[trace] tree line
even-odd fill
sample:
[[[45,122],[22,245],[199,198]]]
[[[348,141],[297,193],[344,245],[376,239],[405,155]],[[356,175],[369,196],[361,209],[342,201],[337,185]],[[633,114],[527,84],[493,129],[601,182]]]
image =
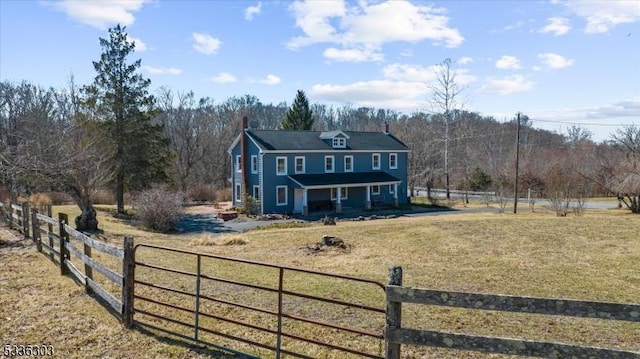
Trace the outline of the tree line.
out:
[[[486,190],[512,196],[515,177],[515,152],[519,149],[519,196],[529,191],[550,197],[554,193],[561,193],[566,197],[584,198],[588,196],[619,194],[633,212],[640,212],[638,197],[640,190],[640,127],[629,126],[619,130],[608,142],[594,143],[588,130],[574,126],[565,135],[534,128],[526,114],[520,120],[520,141],[516,143],[517,120],[503,122],[456,106],[455,96],[460,92],[451,62],[445,61],[434,91],[434,111],[407,114],[380,108],[310,104],[303,91],[299,91],[290,107],[286,102],[265,104],[253,95],[233,96],[219,103],[210,98],[196,98],[193,92],[177,92],[165,87],[151,95],[150,81],[140,74],[141,59],[130,61],[136,45],[129,41],[124,27],[109,28],[109,38],[99,38],[102,52],[98,61],[92,62],[97,75],[92,83],[78,86],[71,77],[66,88],[46,88],[30,82],[0,82],[0,184],[14,196],[32,191],[61,191],[69,194],[82,210],[82,215],[75,221],[79,229],[97,229],[97,222],[91,195],[97,190],[107,188],[113,190],[119,214],[124,212],[124,194],[138,192],[160,183],[184,192],[200,184],[222,189],[228,187],[230,161],[227,150],[240,131],[240,118],[248,115],[250,127],[258,129],[289,129],[381,131],[387,123],[393,134],[409,146],[409,187],[449,187],[464,190]]]

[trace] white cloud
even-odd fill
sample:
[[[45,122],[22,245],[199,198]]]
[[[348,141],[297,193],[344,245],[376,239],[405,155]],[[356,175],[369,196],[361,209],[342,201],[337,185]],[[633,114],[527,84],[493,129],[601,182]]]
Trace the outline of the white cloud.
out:
[[[128,37],[129,42],[134,42],[135,46],[135,51],[140,52],[146,51],[148,49],[146,43],[145,43],[141,40],[140,39],[129,36]]]
[[[539,54],[538,57],[543,64],[549,68],[555,69],[559,69],[568,67],[574,64],[575,60],[566,58],[560,55],[553,53],[545,53],[543,54]]]
[[[140,10],[149,0],[115,0],[89,1],[63,0],[52,4],[48,3],[44,4],[53,6],[60,11],[64,12],[72,19],[81,23],[86,24],[99,29],[104,30],[111,26],[118,24],[125,26],[133,24],[135,20],[133,13]]]
[[[353,48],[349,49],[345,49],[327,48],[323,53],[324,57],[330,60],[341,62],[352,62],[379,61],[383,61],[383,56],[379,51],[379,49],[373,48],[357,49]]]
[[[458,64],[465,65],[470,63],[474,61],[474,59],[470,57],[466,57],[462,56],[464,57],[460,57],[457,62]]]
[[[439,67],[437,65],[425,66],[395,63],[385,66],[383,69],[383,76],[388,79],[392,80],[401,81],[428,82],[434,81]]]
[[[275,85],[280,83],[281,81],[281,79],[277,76],[272,74],[268,74],[265,79],[264,79],[257,82],[268,85]]]
[[[296,1],[290,6],[290,10],[296,19],[296,26],[300,28],[305,35],[292,38],[287,44],[290,49],[297,49],[311,44],[326,43],[340,45],[343,49],[334,49],[326,54],[334,55],[341,51],[368,49],[380,49],[383,44],[391,42],[409,42],[414,43],[426,40],[430,40],[436,44],[442,44],[448,47],[457,47],[465,40],[457,29],[448,26],[449,17],[445,15],[444,9],[428,6],[416,5],[406,1],[397,0],[370,4],[363,1],[351,6],[346,6],[344,1]],[[354,61],[362,61],[360,56],[353,56]],[[378,56],[373,56],[369,61],[378,61]],[[350,56],[341,56],[342,59]]]
[[[479,91],[480,93],[504,95],[531,90],[535,83],[527,80],[523,75],[512,75],[502,78],[489,77]]]
[[[438,65],[425,66],[395,63],[385,66],[383,69],[383,76],[387,79],[399,81],[416,82],[433,83],[437,79],[437,74],[440,69]],[[457,68],[455,71],[455,80],[458,85],[465,86],[477,80],[477,78],[470,73],[468,69]]]
[[[534,125],[542,127],[547,127],[556,130],[558,125],[567,127],[574,123],[588,128],[593,123],[592,132],[598,137],[594,140],[605,140],[609,137],[608,133],[613,132],[617,125],[632,124],[637,124],[637,119],[640,118],[640,97],[636,97],[628,100],[619,101],[614,103],[604,104],[587,107],[565,108],[537,109],[526,110],[526,112],[534,121]],[[602,126],[604,124],[611,124],[607,127]],[[541,120],[536,123],[535,120]]]
[[[539,30],[540,33],[551,33],[555,36],[560,36],[568,33],[571,28],[569,25],[569,19],[562,17],[552,17],[547,19],[548,24],[544,27]]]
[[[149,74],[154,75],[178,75],[182,73],[182,69],[173,67],[166,68],[160,67],[155,67],[143,65],[141,68],[149,73]]]
[[[222,83],[220,84],[229,83],[233,83],[237,82],[237,81],[236,77],[231,74],[227,72],[222,72],[215,76],[210,78],[210,80],[216,83]]]
[[[591,34],[596,33],[606,33],[619,24],[632,23],[640,21],[640,1],[618,0],[611,0],[609,1],[572,1],[562,2],[567,8],[575,14],[585,19],[587,23],[584,31]]]
[[[195,42],[192,47],[197,51],[204,54],[215,54],[218,50],[222,42],[218,39],[211,36],[207,34],[199,33],[193,33],[192,35]]]
[[[339,103],[346,103],[353,104],[357,106],[382,107],[410,111],[421,107],[429,92],[429,88],[425,83],[387,80],[374,80],[376,81],[359,82],[346,85],[317,84],[311,87],[310,94],[319,99]]]
[[[496,61],[495,66],[496,68],[501,69],[520,69],[522,68],[520,60],[516,57],[507,55],[503,55],[500,59]]]
[[[254,16],[260,14],[261,10],[262,3],[258,1],[258,5],[250,6],[245,9],[245,20],[249,20],[249,21],[253,20]]]

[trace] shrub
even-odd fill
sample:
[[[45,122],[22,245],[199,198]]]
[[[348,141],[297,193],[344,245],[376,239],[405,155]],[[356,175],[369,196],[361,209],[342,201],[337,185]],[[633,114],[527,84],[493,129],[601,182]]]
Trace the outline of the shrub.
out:
[[[217,190],[216,197],[217,201],[225,202],[227,201],[231,201],[232,199],[232,195],[231,188],[224,188],[226,189],[221,189]]]
[[[49,192],[49,196],[52,202],[52,205],[62,205],[66,204],[73,203],[73,198],[72,200],[71,196],[66,193],[62,192]]]
[[[47,205],[52,205],[52,199],[48,194],[44,193],[36,193],[29,196],[28,201],[31,208],[35,208],[41,213],[47,213]]]
[[[213,185],[203,184],[197,184],[188,189],[188,197],[191,201],[200,202],[208,202],[212,203],[216,201],[217,193],[216,189]]]
[[[183,213],[183,193],[172,192],[160,187],[155,187],[141,192],[136,196],[134,201],[136,217],[141,221],[144,226],[152,230],[165,233],[171,231]]]
[[[116,203],[115,196],[113,192],[113,191],[106,189],[101,189],[92,194],[91,199],[93,203],[94,204],[115,205]]]

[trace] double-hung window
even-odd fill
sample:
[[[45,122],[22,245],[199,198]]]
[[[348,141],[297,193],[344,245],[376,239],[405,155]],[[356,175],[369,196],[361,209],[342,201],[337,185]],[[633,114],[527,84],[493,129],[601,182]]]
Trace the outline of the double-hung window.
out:
[[[304,174],[305,172],[305,157],[303,156],[296,156],[295,159],[295,173],[298,174]]]
[[[378,170],[381,168],[380,153],[375,153],[373,154],[372,155],[372,169],[374,170]]]
[[[344,172],[353,172],[353,156],[345,156],[344,159]]]
[[[395,153],[390,153],[389,156],[389,168],[392,169],[396,169],[398,168],[397,159],[397,154]]]
[[[325,156],[325,173],[332,173],[335,171],[334,166],[334,156]]]
[[[276,174],[279,175],[287,175],[287,161],[286,163],[287,158],[285,157],[277,157],[276,160]]]

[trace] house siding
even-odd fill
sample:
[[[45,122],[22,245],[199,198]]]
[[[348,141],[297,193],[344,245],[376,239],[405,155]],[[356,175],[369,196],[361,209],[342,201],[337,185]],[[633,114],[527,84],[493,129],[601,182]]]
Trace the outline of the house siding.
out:
[[[295,174],[295,157],[305,157],[305,174],[320,174],[325,173],[325,156],[334,156],[334,169],[332,173],[355,173],[360,172],[383,171],[399,179],[398,192],[397,196],[399,204],[407,204],[407,165],[408,153],[404,151],[393,150],[351,151],[347,149],[330,149],[320,152],[290,151],[262,151],[252,139],[247,140],[247,159],[243,167],[243,171],[248,171],[249,183],[249,188],[244,188],[242,173],[235,170],[235,158],[241,153],[241,142],[237,140],[229,152],[233,160],[231,165],[232,169],[231,182],[234,189],[237,182],[241,184],[243,193],[248,190],[249,194],[253,194],[253,186],[259,186],[261,198],[260,205],[262,213],[294,213],[295,198],[293,193],[299,186],[287,176]],[[341,199],[342,208],[364,208],[366,199],[366,187],[362,186],[348,187],[348,194],[347,199]],[[331,189],[308,189],[307,194],[308,202],[330,199]],[[277,205],[277,186],[287,186],[287,205]],[[286,163],[287,175],[277,175],[276,161],[278,157],[286,157]],[[389,185],[382,185],[380,195],[384,197],[387,203],[393,203],[393,194],[389,194]],[[372,170],[372,153],[380,153],[380,169]],[[346,156],[353,157],[353,171],[344,171],[344,160]],[[251,156],[258,156],[258,173],[251,173]],[[390,169],[389,157],[391,153],[397,155],[397,168]],[[236,198],[233,190],[233,206],[243,206],[242,197]]]

